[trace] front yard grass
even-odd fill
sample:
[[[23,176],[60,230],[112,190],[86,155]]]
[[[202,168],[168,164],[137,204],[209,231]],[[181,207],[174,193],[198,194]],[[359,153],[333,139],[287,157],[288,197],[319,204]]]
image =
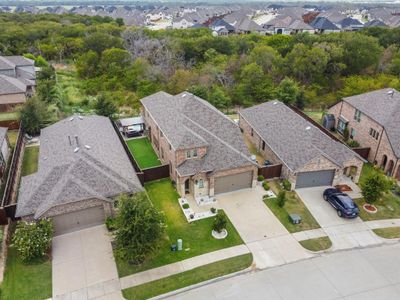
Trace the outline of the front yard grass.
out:
[[[159,250],[152,254],[145,262],[140,265],[133,265],[116,257],[118,272],[120,277],[126,276],[135,273],[172,263],[206,253],[241,244],[244,243],[229,219],[227,225],[228,234],[227,238],[220,240],[214,239],[211,235],[213,218],[209,218],[193,222],[189,224],[184,215],[177,200],[179,196],[169,179],[163,179],[163,180],[146,183],[145,188],[154,206],[165,214],[166,223],[165,236],[161,242]],[[183,251],[172,252],[170,249],[171,244],[176,244],[178,238],[183,240]]]
[[[17,140],[18,136],[18,132],[20,131],[17,130],[9,130],[8,129],[7,134],[10,144],[11,147],[15,147]]]
[[[127,289],[123,291],[123,295],[126,299],[131,300],[147,299],[162,294],[188,286],[204,281],[222,276],[245,269],[251,265],[253,259],[251,254],[249,253],[203,266],[178,274],[165,278]]]
[[[137,138],[133,139],[127,141],[128,147],[135,159],[141,169],[145,169],[162,165],[150,142],[147,138]]]
[[[323,237],[305,240],[299,242],[304,248],[311,251],[316,252],[329,249],[332,245],[332,243],[329,237],[327,236]]]
[[[286,228],[291,233],[307,230],[321,228],[317,222],[304,204],[294,191],[286,191],[286,201],[285,206],[281,208],[277,203],[276,198],[264,199],[264,203],[268,206],[275,215]],[[278,181],[270,181],[269,184],[273,192],[277,195],[282,189]],[[289,218],[289,213],[298,214],[302,220],[300,224],[292,224]]]
[[[387,239],[391,239],[400,238],[400,227],[387,227],[389,228],[385,228],[373,229],[374,233],[383,238]]]
[[[38,167],[39,151],[39,147],[37,146],[32,146],[30,147],[25,147],[24,151],[24,155],[22,165],[22,169],[21,174],[22,176],[26,176],[31,174],[37,172]]]
[[[51,276],[52,266],[50,260],[46,259],[41,259],[29,264],[22,263],[18,257],[17,249],[10,247],[8,251],[7,260],[5,269],[4,280],[1,286],[1,290],[0,299],[38,300],[51,298],[52,294],[52,274]]]
[[[362,206],[366,203],[364,199],[356,199],[354,200],[360,208],[360,217],[363,221],[367,221],[385,219],[391,219],[400,218],[400,197],[395,195],[391,192],[389,192],[384,194],[382,198],[374,203],[378,210],[376,214],[366,212]],[[371,174],[376,171],[373,165],[369,164],[364,164],[361,174],[360,179],[360,183]]]

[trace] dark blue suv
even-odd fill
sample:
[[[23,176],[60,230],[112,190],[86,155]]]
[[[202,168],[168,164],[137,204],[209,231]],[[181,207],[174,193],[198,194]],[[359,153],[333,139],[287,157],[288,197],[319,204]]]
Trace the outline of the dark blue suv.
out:
[[[337,213],[339,217],[350,218],[355,218],[359,215],[359,211],[358,207],[350,197],[345,193],[344,193],[337,189],[333,188],[329,188],[325,190],[323,194],[323,198],[331,204],[337,211]]]

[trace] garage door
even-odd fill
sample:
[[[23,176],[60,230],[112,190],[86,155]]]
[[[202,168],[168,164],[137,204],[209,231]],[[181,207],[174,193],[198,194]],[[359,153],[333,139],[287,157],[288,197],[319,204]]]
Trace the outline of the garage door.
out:
[[[252,171],[248,171],[250,172],[246,172],[227,176],[219,177],[215,178],[215,182],[214,191],[215,194],[230,192],[246,188],[251,188],[252,184]]]
[[[324,170],[324,171],[302,172],[297,174],[296,188],[314,187],[319,186],[331,186],[334,178],[335,170]]]
[[[55,235],[58,235],[93,226],[103,224],[105,217],[103,206],[98,206],[74,212],[64,214],[53,217],[53,223]]]

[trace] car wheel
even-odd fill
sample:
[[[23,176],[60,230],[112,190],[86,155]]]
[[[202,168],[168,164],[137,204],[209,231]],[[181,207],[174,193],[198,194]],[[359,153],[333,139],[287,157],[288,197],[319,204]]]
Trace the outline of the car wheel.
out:
[[[342,217],[342,212],[339,210],[337,210],[337,215],[340,217]]]
[[[323,197],[326,202],[327,200],[327,196],[324,195]]]

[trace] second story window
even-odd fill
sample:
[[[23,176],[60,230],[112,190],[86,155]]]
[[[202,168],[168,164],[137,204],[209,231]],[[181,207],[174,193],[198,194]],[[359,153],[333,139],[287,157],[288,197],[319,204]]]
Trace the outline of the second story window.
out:
[[[203,179],[200,179],[198,182],[199,189],[200,188],[204,188],[204,184]]]
[[[186,153],[186,158],[189,159],[191,158],[191,150],[187,150]]]
[[[194,149],[193,152],[193,157],[196,158],[197,156],[197,149]]]
[[[360,122],[361,118],[361,110],[360,112],[357,108],[354,115],[354,120],[357,120],[355,121]]]
[[[370,128],[370,133],[369,131],[370,137],[371,135],[374,139],[378,140],[379,136],[379,132],[372,128]]]

